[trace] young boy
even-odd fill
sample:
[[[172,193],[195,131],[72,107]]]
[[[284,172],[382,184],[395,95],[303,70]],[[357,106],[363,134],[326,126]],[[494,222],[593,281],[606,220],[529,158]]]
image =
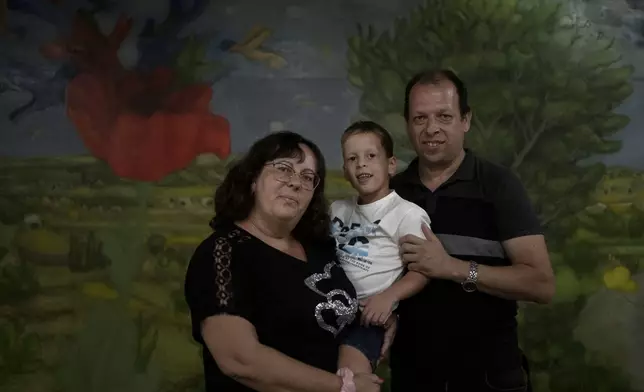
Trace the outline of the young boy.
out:
[[[414,203],[405,200],[389,188],[389,181],[396,171],[396,159],[393,154],[393,142],[389,133],[379,124],[369,121],[360,121],[348,127],[341,138],[344,176],[358,193],[357,197],[333,202],[331,206],[332,234],[336,240],[338,257],[347,275],[355,287],[363,310],[361,324],[347,338],[340,351],[339,368],[348,367],[355,373],[372,372],[377,364],[384,338],[384,323],[401,300],[411,297],[422,289],[428,280],[423,275],[412,271],[405,273],[401,259],[398,242],[399,238],[407,234],[412,234],[424,238],[421,228],[422,224],[430,225],[430,220],[426,212]]]

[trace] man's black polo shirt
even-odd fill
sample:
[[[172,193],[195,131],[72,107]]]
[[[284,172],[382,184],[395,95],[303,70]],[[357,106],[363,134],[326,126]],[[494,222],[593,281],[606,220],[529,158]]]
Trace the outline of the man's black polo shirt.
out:
[[[423,185],[419,178],[418,159],[413,160],[406,170],[392,178],[391,186],[400,196],[424,208],[431,218],[432,229],[450,255],[459,259],[492,266],[507,266],[511,264],[505,253],[502,242],[512,238],[542,233],[541,226],[521,181],[507,168],[494,164],[466,151],[465,158],[453,176],[433,192]],[[407,368],[414,367],[418,369],[439,367],[468,366],[483,363],[503,365],[509,355],[515,360],[518,351],[516,315],[516,302],[478,292],[466,293],[458,282],[434,279],[419,294],[401,303],[399,307],[400,322],[392,353],[391,365]]]

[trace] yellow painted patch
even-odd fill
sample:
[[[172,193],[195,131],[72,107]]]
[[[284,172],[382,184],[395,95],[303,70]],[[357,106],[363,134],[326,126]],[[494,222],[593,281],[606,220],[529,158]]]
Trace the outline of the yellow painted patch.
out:
[[[608,208],[613,212],[617,214],[625,213],[626,212],[630,210],[632,206],[632,202],[626,202],[624,203],[616,203],[608,204]]]
[[[620,265],[612,269],[605,272],[603,276],[603,280],[606,287],[613,290],[625,292],[633,292],[637,291],[638,287],[636,282],[631,279],[631,272],[625,267]]]
[[[629,170],[618,170],[616,171],[607,173],[598,185],[594,193],[595,200],[607,205],[616,213],[620,213],[628,210],[632,206],[637,208],[644,199],[644,184],[643,177],[641,172],[633,172]]]
[[[201,243],[203,241],[204,237],[191,236],[169,236],[171,237],[167,237],[167,244],[168,246],[177,245],[197,245]]]
[[[575,232],[573,238],[577,240],[593,240],[599,237],[599,235],[584,228],[578,228]]]
[[[131,298],[128,304],[130,309],[135,311],[137,312],[149,310],[150,306],[145,304],[144,302],[139,299],[135,298]]]
[[[101,282],[90,282],[82,284],[82,291],[85,295],[93,298],[104,299],[108,299],[110,300],[118,298],[119,296],[118,292],[105,284]]]
[[[170,291],[166,287],[146,282],[136,282],[133,287],[133,296],[144,299],[149,305],[147,306],[154,306],[159,309],[172,309],[173,302],[170,296]]]
[[[65,255],[69,253],[69,240],[65,237],[53,231],[43,228],[33,229],[18,232],[16,238],[16,244],[20,247],[37,253],[49,255]]]
[[[194,186],[192,187],[174,187],[158,188],[154,190],[155,196],[166,197],[179,197],[183,196],[187,197],[206,196],[212,196],[214,193],[214,186]]]
[[[201,364],[201,360],[199,352],[200,348],[191,341],[188,330],[171,325],[159,325],[159,335],[157,343],[157,347],[153,355],[160,365],[164,372],[166,378],[170,380],[176,381],[199,374]]]

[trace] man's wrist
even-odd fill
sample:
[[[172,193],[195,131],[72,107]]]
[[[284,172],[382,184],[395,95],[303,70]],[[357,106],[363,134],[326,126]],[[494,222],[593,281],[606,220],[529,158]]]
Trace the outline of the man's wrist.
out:
[[[467,280],[469,276],[470,262],[464,261],[450,256],[450,261],[451,266],[449,279],[450,279],[458,283],[462,283],[463,281]]]

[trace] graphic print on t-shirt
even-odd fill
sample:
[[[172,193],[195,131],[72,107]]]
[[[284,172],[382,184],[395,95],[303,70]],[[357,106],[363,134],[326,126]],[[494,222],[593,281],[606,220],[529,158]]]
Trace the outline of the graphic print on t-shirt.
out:
[[[343,221],[336,216],[332,222],[332,234],[336,241],[336,245],[338,250],[340,261],[351,264],[365,271],[369,270],[372,264],[370,260],[366,259],[369,255],[369,241],[368,236],[372,235],[378,229],[379,219],[373,223],[363,224],[353,223],[349,226],[345,225]]]
[[[330,207],[331,225],[330,229],[336,242],[336,256],[347,276],[354,285],[359,299],[363,299],[381,292],[397,281],[404,272],[404,268],[400,253],[399,240],[401,235],[410,234],[422,236],[421,223],[430,224],[430,220],[426,212],[414,203],[405,200],[392,191],[387,196],[369,204],[359,204],[356,197],[334,201]]]

